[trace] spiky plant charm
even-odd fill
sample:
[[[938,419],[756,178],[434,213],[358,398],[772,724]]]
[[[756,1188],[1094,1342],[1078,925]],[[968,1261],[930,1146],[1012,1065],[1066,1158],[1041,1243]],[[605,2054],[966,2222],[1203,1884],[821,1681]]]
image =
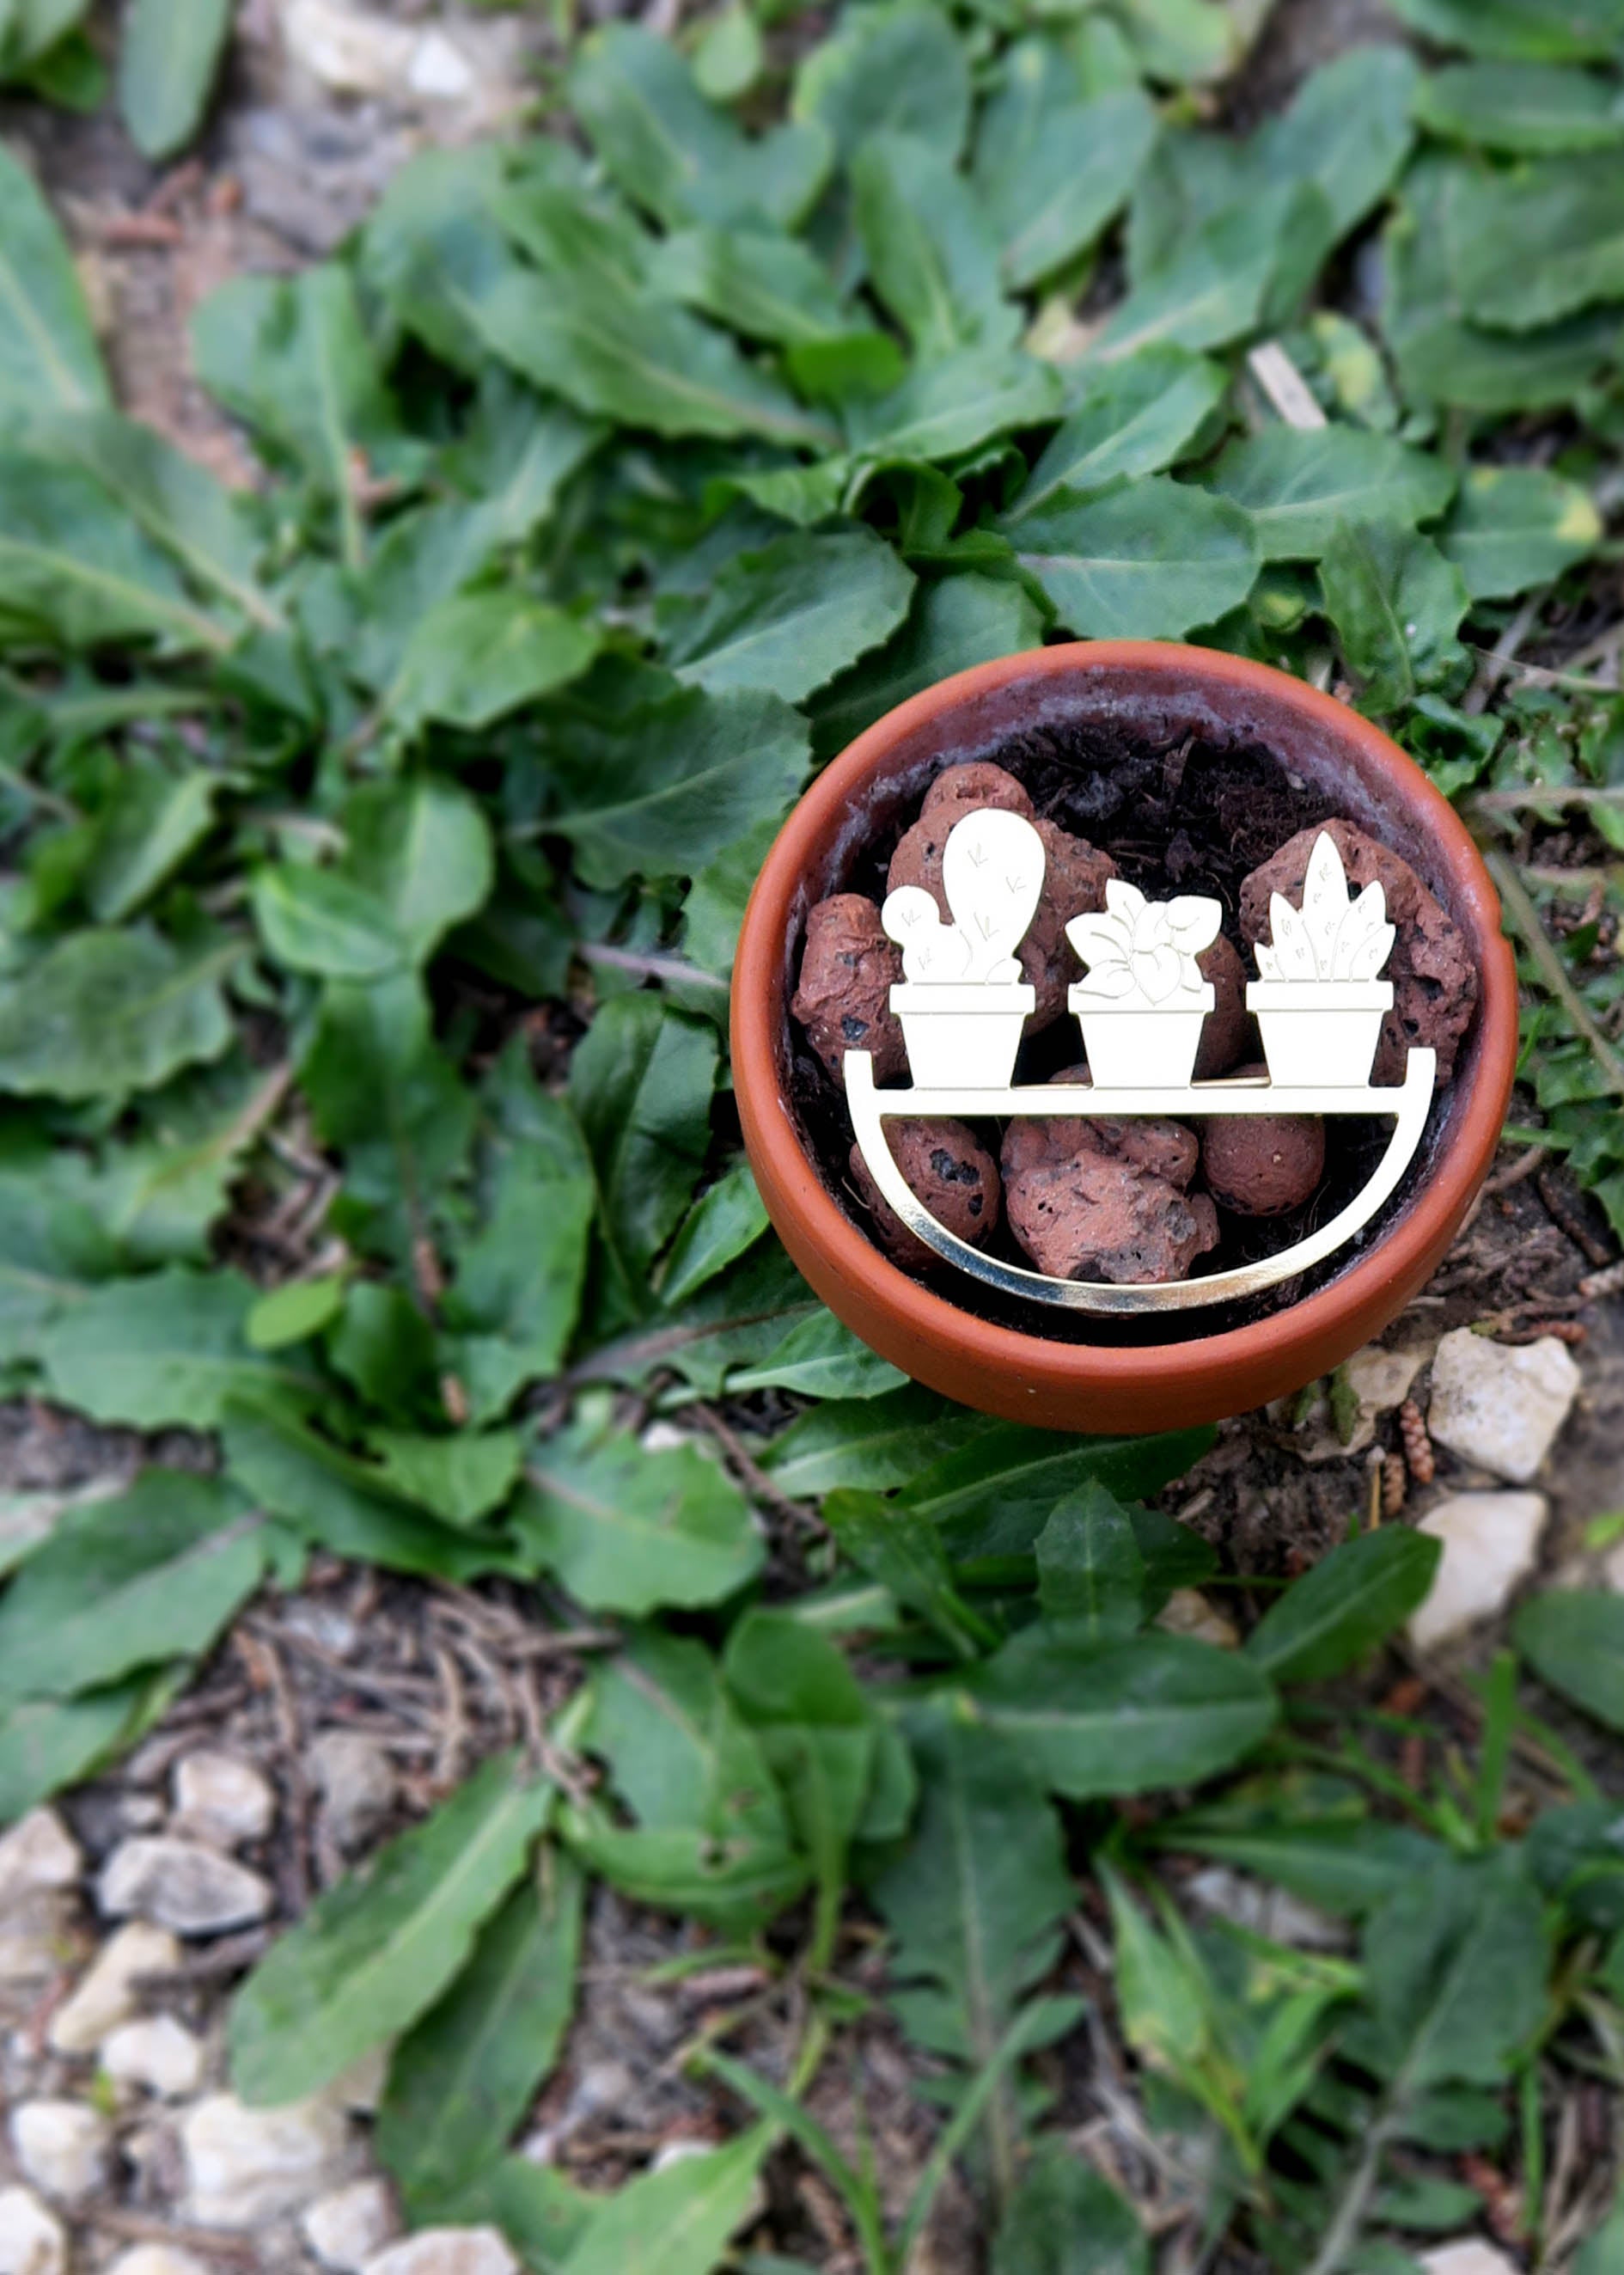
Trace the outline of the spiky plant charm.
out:
[[[1368,1082],[1384,1017],[1393,1005],[1394,986],[1379,977],[1394,945],[1395,928],[1386,918],[1385,890],[1379,881],[1352,895],[1340,851],[1329,832],[1322,832],[1315,843],[1305,877],[1300,911],[1278,892],[1270,898],[1271,939],[1254,949],[1260,978],[1247,987],[1247,1004],[1258,1018],[1267,1062],[1274,1083],[1358,1087]]]

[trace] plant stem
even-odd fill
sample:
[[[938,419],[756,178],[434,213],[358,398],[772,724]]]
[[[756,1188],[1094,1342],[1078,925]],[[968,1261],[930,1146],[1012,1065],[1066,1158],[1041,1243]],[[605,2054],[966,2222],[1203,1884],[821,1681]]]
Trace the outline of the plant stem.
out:
[[[1484,858],[1499,889],[1508,922],[1526,947],[1538,977],[1564,1009],[1577,1032],[1589,1045],[1612,1090],[1624,1096],[1624,1062],[1577,992],[1545,930],[1514,862],[1501,850],[1494,848]]]

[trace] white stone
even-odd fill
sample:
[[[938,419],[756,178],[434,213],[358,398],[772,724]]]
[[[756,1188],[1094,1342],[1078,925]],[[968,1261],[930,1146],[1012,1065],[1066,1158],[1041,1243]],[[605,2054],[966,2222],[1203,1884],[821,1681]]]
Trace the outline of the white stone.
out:
[[[1164,1631],[1204,1642],[1225,1649],[1237,1648],[1240,1639],[1237,1629],[1198,1591],[1188,1588],[1175,1589],[1153,1623]]]
[[[321,2265],[337,2275],[354,2275],[395,2239],[399,2228],[391,2193],[386,2181],[375,2177],[359,2180],[321,2196],[309,2205],[300,2217],[299,2228],[310,2250]]]
[[[53,2015],[48,2031],[49,2045],[57,2053],[74,2057],[94,2052],[111,2031],[137,2011],[141,1999],[135,1980],[143,1975],[166,1972],[179,1965],[180,1947],[173,1933],[144,1922],[134,1922],[118,1930],[103,1947],[67,1999]]]
[[[500,2233],[491,2226],[427,2228],[389,2247],[366,2262],[365,2275],[517,2275],[517,2263]]]
[[[407,70],[407,84],[413,94],[430,101],[465,102],[477,87],[477,74],[472,63],[458,47],[438,30],[429,30],[419,40]]]
[[[106,2275],[213,2275],[208,2266],[193,2254],[178,2247],[160,2242],[137,2244],[119,2256],[106,2271]]]
[[[19,2186],[0,2188],[0,2275],[65,2275],[67,2240],[62,2225],[31,2190]]]
[[[36,1891],[64,1889],[76,1884],[83,1867],[79,1850],[54,1810],[40,1806],[22,1818],[0,1837],[0,1918],[18,1901]]]
[[[1301,1949],[1338,1950],[1347,1947],[1350,1937],[1341,1923],[1284,1890],[1220,1864],[1202,1869],[1187,1885],[1187,1894],[1205,1911],[1270,1939]]]
[[[1543,1495],[1522,1493],[1484,1493],[1454,1495],[1431,1509],[1416,1529],[1443,1542],[1443,1553],[1430,1592],[1409,1621],[1409,1638],[1420,1648],[1429,1648],[1499,1611],[1534,1562],[1549,1508]]]
[[[140,2087],[167,2100],[184,2097],[195,2092],[202,2080],[205,2052],[201,2042],[174,2016],[159,2015],[131,2021],[117,2029],[102,2043],[100,2066],[116,2082]]]
[[[39,2099],[19,2104],[12,2112],[10,2130],[14,2154],[24,2179],[52,2198],[72,2204],[95,2192],[106,2177],[113,2135],[106,2119],[87,2104],[65,2099]]]
[[[202,1840],[227,1848],[265,1838],[276,1818],[276,1796],[267,1779],[250,1764],[225,1752],[205,1750],[185,1755],[176,1766],[173,1788],[174,1809],[185,1829]]]
[[[363,1845],[395,1807],[398,1779],[386,1751],[377,1741],[363,1734],[334,1729],[323,1732],[312,1742],[306,1756],[311,1775],[322,1797],[322,1812],[327,1828],[339,1849],[348,1852]]]
[[[417,34],[379,16],[333,0],[285,0],[282,23],[283,42],[290,59],[333,92],[351,95],[387,95],[404,87],[419,41]]]
[[[72,1954],[75,1907],[72,1896],[60,1890],[41,1889],[13,1900],[0,1916],[0,2019],[22,2019],[37,1998],[63,1972]]]
[[[269,1914],[274,1901],[272,1887],[261,1876],[203,1844],[169,1835],[133,1837],[122,1842],[106,1863],[98,1884],[98,1901],[103,1913],[113,1917],[132,1913],[184,1935],[208,1935],[257,1923]]]
[[[1431,2275],[1517,2275],[1516,2264],[1504,2254],[1481,2239],[1469,2238],[1439,2246],[1422,2255],[1420,2264]]]
[[[1516,1484],[1534,1478],[1567,1415],[1582,1379],[1567,1347],[1552,1336],[1524,1346],[1502,1346],[1466,1328],[1443,1336],[1434,1360],[1428,1425],[1432,1439],[1463,1459]]]
[[[1346,1379],[1362,1407],[1378,1414],[1396,1409],[1409,1395],[1416,1376],[1430,1354],[1424,1348],[1394,1350],[1369,1345],[1356,1353],[1346,1364]]]
[[[179,2127],[186,2165],[191,2217],[202,2226],[243,2231],[293,2212],[340,2179],[349,2139],[346,2118],[331,2101],[321,2096],[274,2108],[249,2108],[230,2093],[208,2097],[183,2113]]]

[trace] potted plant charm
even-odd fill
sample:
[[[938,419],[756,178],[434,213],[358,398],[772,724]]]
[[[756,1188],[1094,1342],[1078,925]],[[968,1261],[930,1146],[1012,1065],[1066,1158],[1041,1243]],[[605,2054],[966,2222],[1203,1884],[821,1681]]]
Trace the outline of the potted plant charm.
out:
[[[1358,1087],[1369,1081],[1384,1018],[1394,1004],[1394,986],[1379,977],[1395,943],[1395,927],[1386,920],[1385,888],[1379,880],[1351,896],[1341,856],[1330,833],[1320,834],[1308,865],[1300,911],[1278,891],[1270,897],[1270,941],[1257,942],[1254,952],[1261,978],[1247,986],[1247,1007],[1258,1018],[1271,1078],[1277,1085]]]
[[[1041,836],[1018,812],[987,809],[968,815],[951,828],[942,855],[942,885],[953,921],[943,922],[933,895],[918,887],[901,887],[888,896],[881,913],[885,932],[903,950],[904,981],[890,989],[890,1007],[901,1023],[914,1083],[922,1087],[999,1088],[1010,1081],[1025,1021],[1036,1006],[1035,989],[1024,982],[1016,953],[1036,911],[1044,883],[1046,856]]]
[[[1079,1019],[1091,1082],[1098,1087],[1183,1088],[1192,1078],[1205,1021],[1215,1006],[1215,988],[1203,978],[1198,959],[1217,940],[1223,915],[1220,902],[1202,896],[1181,896],[1167,903],[1150,903],[1140,890],[1116,876],[1106,882],[1106,911],[1082,914],[1067,923],[1066,936],[1088,971],[1069,991],[1069,1006]]]

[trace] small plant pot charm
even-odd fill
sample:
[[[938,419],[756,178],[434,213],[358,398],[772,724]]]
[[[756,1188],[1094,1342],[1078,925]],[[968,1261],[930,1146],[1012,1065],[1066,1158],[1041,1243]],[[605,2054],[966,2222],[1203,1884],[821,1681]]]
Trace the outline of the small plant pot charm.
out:
[[[1395,1316],[1439,1260],[1494,1154],[1515,1061],[1516,986],[1490,881],[1456,816],[1396,745],[1341,704],[1249,661],[1158,644],[1082,644],[1001,660],[927,691],[873,726],[807,793],[767,858],[742,929],[733,1001],[736,1084],[746,1143],[767,1208],[797,1264],[835,1311],[895,1364],[972,1406],[1054,1426],[1109,1432],[1165,1428],[1248,1410],[1327,1372]]]

